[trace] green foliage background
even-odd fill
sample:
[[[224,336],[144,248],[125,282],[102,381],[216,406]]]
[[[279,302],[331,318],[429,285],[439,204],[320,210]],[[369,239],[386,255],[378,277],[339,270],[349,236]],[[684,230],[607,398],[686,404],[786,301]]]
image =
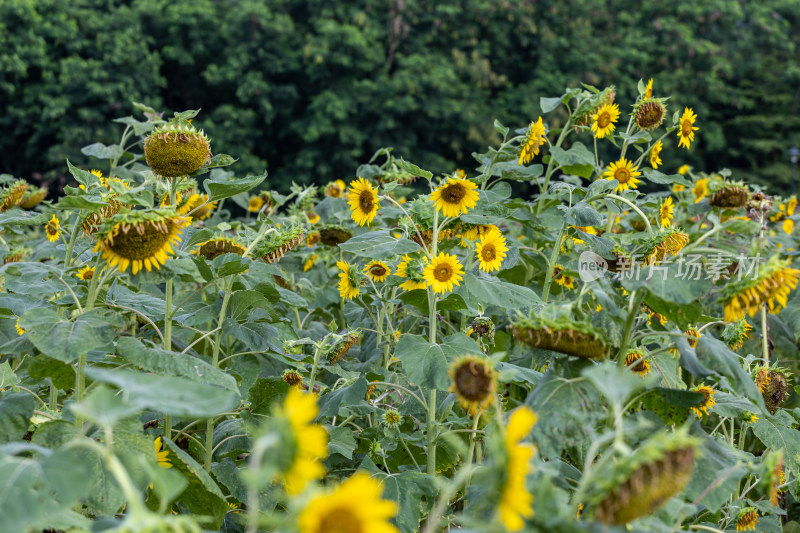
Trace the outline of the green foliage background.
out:
[[[215,141],[215,151],[240,155],[237,171],[243,175],[269,168],[272,187],[286,189],[291,180],[308,183],[348,177],[380,146],[392,146],[432,171],[449,172],[457,166],[470,170],[476,166],[470,152],[497,142],[493,118],[516,129],[539,116],[538,95],[559,93],[558,88],[585,82],[599,87],[612,83],[620,87],[620,101],[632,101],[637,79],[655,77],[656,94],[673,94],[674,108],[690,101],[699,116],[700,135],[691,152],[677,151],[677,140],[670,138],[662,158],[670,171],[685,162],[704,169],[733,168],[735,177],[786,187],[789,181],[788,147],[800,144],[800,10],[795,0],[720,0],[643,3],[631,0],[513,1],[481,0],[360,0],[344,2],[285,0],[191,0],[1,0],[0,11],[0,172],[49,181],[65,174],[64,159],[101,165],[76,153],[76,148],[102,139],[110,143],[120,135],[107,120],[131,114],[133,100],[168,109],[203,109],[199,122]]]

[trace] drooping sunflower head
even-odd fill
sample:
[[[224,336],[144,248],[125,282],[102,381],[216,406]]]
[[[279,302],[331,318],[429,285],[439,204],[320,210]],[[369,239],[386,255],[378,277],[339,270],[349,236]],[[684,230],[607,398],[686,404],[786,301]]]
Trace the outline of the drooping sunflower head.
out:
[[[742,346],[745,339],[749,338],[748,332],[753,329],[745,319],[742,319],[726,325],[721,334],[721,340],[727,343],[730,349],[737,352]]]
[[[538,155],[543,144],[547,142],[546,135],[546,129],[543,123],[542,117],[539,117],[537,121],[530,124],[525,138],[520,146],[520,150],[518,162],[519,165],[525,165],[533,160],[534,156]],[[464,179],[466,175],[462,170],[462,175],[455,175],[456,179]]]
[[[383,262],[384,261],[373,260],[365,266],[363,270],[367,275],[371,279],[375,282],[383,282],[391,273],[390,267]]]
[[[264,200],[258,195],[254,196],[251,196],[248,201],[248,212],[256,212],[260,211],[264,204]]]
[[[318,258],[318,254],[311,254],[306,260],[304,263],[303,267],[303,271],[306,272],[312,268],[315,264]]]
[[[578,357],[590,359],[601,359],[609,355],[611,348],[601,332],[588,322],[578,322],[565,315],[554,318],[548,318],[542,315],[531,314],[527,317],[520,317],[512,322],[512,329],[514,337],[519,341],[539,349],[550,350]]]
[[[662,99],[650,98],[639,103],[634,107],[634,119],[637,126],[642,130],[653,130],[657,128],[662,124],[667,112],[667,108],[663,103]]]
[[[496,388],[496,373],[491,366],[490,362],[486,357],[467,355],[454,360],[449,369],[449,376],[451,385],[448,391],[454,393],[459,403],[465,411],[474,416],[478,412],[482,412],[492,403]]]
[[[49,242],[54,242],[58,241],[60,234],[60,223],[58,219],[54,213],[51,218],[45,225],[45,234]]]
[[[646,348],[641,346],[627,351],[625,364],[628,369],[642,377],[646,376],[650,371],[650,363],[648,360],[648,352]]]
[[[287,226],[278,228],[258,243],[253,252],[253,256],[257,257],[269,263],[277,263],[286,254],[293,249],[304,240],[304,231],[302,227],[298,226],[292,227]]]
[[[18,205],[22,200],[28,189],[27,181],[20,179],[14,181],[0,190],[0,213],[4,212]]]
[[[472,323],[472,329],[476,336],[480,338],[485,339],[488,344],[494,344],[495,329],[495,325],[490,317],[479,316],[474,319]]]
[[[595,473],[595,482],[588,499],[593,509],[596,520],[607,525],[622,525],[654,512],[683,490],[691,479],[696,453],[700,440],[689,435],[687,427],[684,426],[673,432],[662,431],[653,436],[645,442],[634,452],[627,456],[620,457],[598,469]]]
[[[286,383],[291,387],[298,387],[302,386],[303,377],[296,369],[288,368],[283,371],[281,378]]]
[[[312,211],[308,211],[307,213],[306,211],[306,217],[309,223],[313,225],[320,221],[320,217],[316,212]]]
[[[295,495],[300,493],[310,481],[320,479],[325,475],[325,468],[322,462],[328,455],[328,437],[327,432],[322,426],[312,423],[317,416],[318,410],[315,395],[303,392],[300,387],[291,386],[282,406],[276,408],[276,416],[284,425],[289,427],[293,450],[292,457],[282,475],[282,479],[286,490],[289,495]]]
[[[352,219],[360,226],[369,225],[377,214],[380,204],[377,193],[377,189],[372,186],[368,181],[363,178],[359,178],[350,183],[350,188],[347,194],[347,201],[350,207]]]
[[[320,242],[321,238],[320,232],[316,231],[312,232],[310,232],[306,238],[306,246],[311,247],[315,245]]]
[[[456,255],[446,254],[442,252],[427,264],[424,271],[424,276],[427,283],[437,293],[442,293],[452,291],[454,286],[458,286],[463,278],[463,268]]]
[[[679,127],[677,131],[677,135],[679,139],[679,147],[689,148],[692,141],[694,141],[695,136],[694,132],[700,128],[694,126],[697,116],[691,108],[685,108],[684,112],[679,121]]]
[[[3,261],[3,265],[10,263],[18,262],[22,260],[29,251],[23,247],[17,246],[12,246],[8,249]]]
[[[196,249],[192,251],[193,254],[200,255],[208,260],[212,260],[221,255],[232,253],[242,256],[246,249],[237,239],[225,236],[218,236],[201,243],[196,244]]]
[[[362,336],[358,330],[350,330],[342,334],[335,336],[335,340],[325,355],[327,361],[331,364],[335,363],[345,356],[350,349],[361,340]]]
[[[738,185],[726,185],[714,192],[709,201],[710,205],[717,207],[728,209],[737,209],[745,206],[750,196],[750,191],[746,186]]]
[[[659,263],[669,256],[678,254],[689,242],[689,236],[673,226],[661,227],[642,247],[643,264],[648,265],[653,265]]]
[[[418,255],[408,256],[410,255],[404,255],[401,262],[396,267],[394,275],[403,278],[408,278],[400,286],[403,290],[408,291],[419,289],[425,289],[427,286],[424,272],[426,264],[424,260]]]
[[[162,437],[160,436],[154,440],[154,447],[157,457],[158,465],[164,468],[172,468],[173,466],[169,459],[169,450],[163,450],[163,446]]]
[[[697,405],[690,407],[690,409],[698,418],[702,418],[703,414],[708,415],[710,410],[717,404],[713,396],[717,391],[711,387],[702,384],[695,387],[692,391],[702,394],[703,397]]]
[[[187,176],[199,170],[211,157],[211,152],[209,140],[202,130],[198,131],[192,124],[181,124],[166,124],[158,127],[145,139],[144,148],[146,162],[154,174],[167,178]]]
[[[326,188],[326,196],[337,198],[341,197],[344,193],[346,186],[343,180],[339,179],[333,182],[329,183]]]
[[[664,199],[659,208],[659,215],[660,225],[663,227],[667,227],[671,225],[674,218],[674,207],[672,198],[673,197],[669,196]]]
[[[601,139],[608,135],[612,135],[615,130],[615,125],[619,118],[620,114],[619,105],[615,103],[604,103],[592,117],[591,130],[594,134],[596,138]]]
[[[357,268],[343,261],[338,261],[336,265],[340,272],[339,273],[340,280],[338,286],[340,295],[343,300],[352,299],[360,294],[360,288],[364,280],[363,274],[359,272]]]
[[[44,200],[49,189],[42,187],[29,187],[18,205],[25,209],[32,209]]]
[[[709,194],[709,186],[708,188],[709,178],[701,178],[696,181],[693,187],[691,192],[695,197],[695,202],[693,203],[698,203]]]
[[[617,180],[618,184],[614,191],[618,192],[630,189],[636,189],[641,180],[637,178],[643,173],[638,171],[638,167],[634,166],[633,161],[623,158],[616,162],[612,162],[604,172],[602,177],[608,180]]]
[[[479,194],[477,190],[477,184],[466,179],[460,179],[449,177],[447,181],[431,193],[430,198],[435,209],[442,212],[447,217],[456,217],[467,212],[475,206],[479,198]]]
[[[499,230],[492,225],[490,229],[482,234],[480,242],[475,245],[479,263],[479,268],[485,272],[499,271],[508,250],[505,238]]]
[[[783,449],[778,449],[769,451],[763,455],[762,463],[759,469],[760,479],[759,486],[760,492],[768,496],[769,501],[774,505],[779,505],[779,495],[784,491],[779,487],[785,483],[784,454]]]
[[[348,241],[352,236],[352,232],[348,229],[342,226],[330,224],[327,224],[319,227],[320,241],[323,245],[330,246],[337,246],[342,243]]]
[[[76,276],[80,279],[85,281],[93,278],[95,267],[88,265],[77,271]]]
[[[721,300],[724,306],[724,315],[726,323],[741,320],[747,313],[751,318],[757,314],[763,305],[767,305],[771,313],[778,313],[788,304],[788,297],[792,290],[796,288],[800,279],[800,270],[791,268],[791,260],[782,260],[777,256],[772,256],[765,264],[759,267],[756,277],[745,278],[736,281],[725,286],[721,295]]]
[[[789,396],[789,381],[790,373],[786,368],[761,366],[755,369],[755,382],[761,393],[767,408],[771,414],[774,414],[777,410]]]
[[[756,507],[743,507],[736,516],[736,531],[756,530],[756,526],[758,522],[758,513]]]
[[[130,265],[134,275],[144,268],[148,270],[157,269],[174,253],[172,245],[180,242],[180,236],[184,228],[190,224],[191,219],[178,214],[172,209],[157,208],[144,210],[129,211],[109,217],[98,231],[98,241],[94,249],[95,253],[99,251],[111,267],[116,266],[123,274]]]

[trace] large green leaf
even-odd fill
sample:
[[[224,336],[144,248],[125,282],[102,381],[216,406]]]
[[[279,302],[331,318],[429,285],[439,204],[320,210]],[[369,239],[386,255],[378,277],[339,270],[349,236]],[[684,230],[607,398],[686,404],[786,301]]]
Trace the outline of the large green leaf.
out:
[[[366,232],[353,237],[346,242],[338,245],[343,250],[352,253],[360,257],[371,259],[382,259],[393,256],[415,252],[420,248],[418,244],[408,239],[401,238],[399,239],[391,235],[390,230],[380,230],[378,231]]]
[[[116,335],[116,329],[120,324],[120,317],[105,310],[95,309],[81,314],[72,320],[62,319],[54,308],[30,309],[19,318],[20,326],[26,331],[29,339],[33,345],[43,353],[51,357],[67,363],[75,361],[82,355],[90,351],[108,348]]]
[[[184,503],[193,514],[207,516],[212,518],[209,526],[218,530],[226,513],[229,509],[223,493],[217,484],[204,468],[187,453],[170,440],[164,439],[165,449],[169,449],[171,453],[177,456],[177,460],[171,460],[173,468],[181,472],[187,479],[188,485],[179,498],[180,502]]]
[[[786,412],[780,409],[775,415],[762,417],[753,424],[752,429],[754,434],[764,445],[773,450],[783,450],[785,463],[788,470],[796,471],[800,463],[800,431],[793,429],[797,422]]]
[[[9,442],[22,439],[29,425],[29,420],[33,413],[35,406],[35,399],[30,394],[21,392],[4,393],[0,399],[0,443]]]
[[[207,179],[203,183],[204,188],[209,195],[209,201],[216,201],[234,196],[241,193],[246,192],[260,185],[267,177],[266,170],[262,175],[250,176],[243,178],[228,177]]]
[[[464,301],[473,309],[478,309],[479,305],[484,311],[490,306],[496,306],[506,310],[540,306],[542,302],[539,296],[530,288],[505,282],[493,276],[483,273],[475,274],[467,271],[460,286],[456,289],[455,293],[463,297]]]

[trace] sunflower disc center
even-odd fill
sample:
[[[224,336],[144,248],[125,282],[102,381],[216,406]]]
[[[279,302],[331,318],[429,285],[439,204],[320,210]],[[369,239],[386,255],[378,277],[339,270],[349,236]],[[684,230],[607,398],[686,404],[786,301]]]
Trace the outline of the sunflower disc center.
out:
[[[118,234],[113,237],[113,242],[107,242],[107,247],[120,256],[126,259],[135,260],[154,259],[157,253],[162,250],[169,240],[170,232],[165,233],[160,229],[149,223],[142,223],[131,225],[126,233],[120,228]],[[171,221],[164,221],[168,228],[172,227]]]
[[[482,249],[481,253],[482,257],[485,262],[493,261],[496,257],[496,251],[494,245],[485,245]]]
[[[363,213],[369,213],[372,211],[374,204],[373,196],[372,192],[368,190],[364,190],[359,196],[359,206]]]
[[[621,168],[616,170],[615,178],[621,183],[626,183],[629,181],[630,177],[630,172],[625,168]]]
[[[331,510],[324,515],[321,520],[317,529],[317,533],[366,533],[363,528],[361,520],[349,509],[339,507]]]
[[[460,184],[456,183],[457,184],[451,184],[445,187],[442,191],[441,196],[445,202],[454,204],[458,204],[466,195],[466,190],[464,186]]]
[[[383,266],[379,265],[375,265],[370,268],[370,271],[373,276],[380,277],[384,276],[386,274],[386,270]]]
[[[684,121],[681,125],[681,132],[682,136],[686,137],[690,135],[692,132],[692,124],[688,121]]]
[[[605,128],[609,125],[611,121],[611,116],[607,113],[603,113],[598,117],[597,124],[599,128]]]
[[[491,379],[486,369],[483,365],[472,362],[467,362],[458,367],[455,373],[455,382],[459,393],[465,398],[470,401],[481,401],[487,397],[491,389]]]
[[[436,267],[434,271],[434,276],[438,281],[442,282],[446,282],[450,280],[452,273],[452,268],[448,265],[444,264]]]

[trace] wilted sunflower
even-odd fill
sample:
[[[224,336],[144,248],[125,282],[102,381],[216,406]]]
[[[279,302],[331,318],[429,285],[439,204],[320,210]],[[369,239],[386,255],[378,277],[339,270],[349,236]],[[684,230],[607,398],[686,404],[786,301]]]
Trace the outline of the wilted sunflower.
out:
[[[702,394],[704,398],[699,405],[690,407],[690,409],[698,418],[702,418],[703,414],[708,415],[708,411],[716,405],[716,402],[713,395],[719,392],[708,386],[702,384],[695,387],[693,391]]]
[[[680,126],[677,132],[679,139],[679,147],[683,146],[688,149],[695,136],[694,131],[696,131],[700,128],[694,126],[697,116],[691,108],[685,108],[684,112],[680,120]]]
[[[774,414],[777,410],[789,396],[788,370],[778,367],[761,366],[756,369],[755,374],[755,382],[761,393],[765,404],[770,414]]]
[[[461,407],[471,415],[482,412],[492,403],[496,388],[496,373],[492,368],[488,359],[483,357],[468,355],[457,359],[450,365],[448,374],[451,382],[448,392],[454,393]]]
[[[437,293],[442,293],[452,291],[454,286],[458,286],[463,278],[463,268],[455,255],[440,253],[437,257],[433,258],[426,266],[424,272],[424,276],[427,283]]]
[[[663,163],[660,157],[660,154],[663,148],[663,143],[659,139],[653,146],[651,150],[649,160],[651,165],[653,169],[657,169],[659,165],[663,164]]]
[[[26,249],[19,247],[13,247],[8,250],[3,260],[3,265],[10,263],[18,262],[22,260],[26,253]]]
[[[399,533],[399,530],[389,521],[397,514],[398,506],[394,501],[381,499],[382,492],[381,483],[363,471],[359,471],[330,492],[311,499],[301,512],[298,519],[299,533]]]
[[[629,370],[643,377],[647,375],[650,371],[650,364],[647,357],[647,350],[643,347],[640,347],[631,349],[627,352],[625,364]]]
[[[59,239],[60,233],[60,223],[58,219],[54,213],[51,219],[46,223],[45,227],[45,231],[47,239],[51,242],[55,242]]]
[[[659,210],[659,214],[660,224],[663,228],[671,225],[674,218],[674,209],[673,202],[671,196],[664,199],[660,206]]]
[[[306,246],[311,247],[315,245],[320,242],[321,238],[321,234],[317,231],[312,232],[307,235],[306,239]]]
[[[248,201],[248,212],[256,212],[260,211],[264,204],[264,200],[259,196],[251,196]]]
[[[383,261],[373,260],[364,267],[363,271],[375,282],[383,282],[391,274],[391,270]]]
[[[346,187],[344,180],[338,179],[333,182],[329,183],[326,189],[326,196],[337,198],[342,196]]]
[[[619,105],[615,103],[611,104],[605,102],[593,116],[592,119],[591,130],[594,134],[596,138],[601,139],[607,135],[611,135],[615,130],[615,124],[620,117]]]
[[[508,250],[505,238],[497,228],[493,226],[488,231],[484,232],[479,243],[475,246],[479,262],[479,268],[485,272],[499,271]]]
[[[348,241],[352,236],[352,232],[348,229],[342,226],[330,224],[326,224],[319,228],[320,237],[320,241],[323,245],[330,246],[337,246],[342,243]]]
[[[27,182],[21,179],[20,179],[7,186],[0,189],[0,213],[4,212],[19,204],[22,200],[28,188]]]
[[[366,180],[362,178],[358,178],[350,183],[350,190],[347,194],[347,201],[350,207],[352,219],[360,226],[369,225],[375,217],[380,206],[376,189]]]
[[[200,169],[211,157],[209,140],[202,130],[198,131],[192,124],[167,124],[158,127],[145,139],[144,148],[146,161],[153,173],[159,176],[170,178],[186,176]]]
[[[310,224],[315,224],[320,221],[320,216],[316,213],[312,211],[306,213],[306,216]]]
[[[609,355],[611,347],[604,339],[602,333],[587,322],[577,322],[565,316],[554,319],[546,318],[540,315],[532,315],[518,319],[512,324],[513,335],[518,341],[543,350],[550,350],[578,357],[590,359],[600,359]]]
[[[537,121],[530,124],[526,137],[520,148],[520,153],[518,161],[518,165],[524,165],[533,160],[534,156],[538,155],[542,144],[547,142],[546,135],[546,130],[541,116]],[[466,176],[458,176],[462,178]]]
[[[162,450],[163,444],[161,435],[154,440],[154,446],[157,458],[158,465],[164,468],[172,468],[173,466],[169,459],[169,450]]]
[[[95,268],[90,266],[86,266],[79,270],[76,274],[77,277],[82,280],[91,280],[94,274]]]
[[[131,211],[115,215],[109,218],[98,232],[98,241],[94,249],[95,252],[101,251],[103,257],[111,267],[116,266],[123,274],[130,265],[134,275],[144,268],[149,271],[153,268],[158,269],[174,252],[171,245],[179,243],[181,232],[190,224],[191,218],[180,216],[171,209],[154,209]]]
[[[236,239],[222,236],[220,237],[215,237],[204,242],[196,244],[197,248],[192,253],[203,257],[209,260],[212,260],[219,256],[229,253],[233,253],[242,256],[246,250]]]
[[[337,339],[330,348],[325,355],[326,360],[331,364],[335,363],[345,356],[349,350],[361,340],[362,336],[358,330],[351,330],[339,335]]]
[[[426,289],[426,284],[424,274],[425,264],[423,260],[418,258],[412,258],[407,255],[404,255],[401,262],[397,266],[394,275],[408,279],[400,285],[400,288],[406,291],[418,289]]]
[[[322,426],[312,423],[318,414],[316,398],[313,394],[306,394],[297,387],[291,387],[281,408],[278,409],[278,415],[289,423],[294,443],[294,454],[291,464],[283,474],[284,485],[288,494],[295,495],[303,491],[308,482],[322,478],[325,474],[325,468],[322,462],[328,455],[328,438],[326,430]]]
[[[286,254],[293,249],[304,240],[303,228],[299,226],[294,227],[278,227],[275,232],[270,233],[268,237],[262,240],[253,251],[253,255],[269,263],[277,263]]]
[[[721,339],[728,344],[729,348],[734,351],[738,351],[742,346],[745,339],[749,338],[748,332],[752,330],[752,328],[746,320],[743,319],[738,321],[727,324],[721,335]]]
[[[710,205],[728,209],[734,209],[743,207],[747,202],[750,197],[750,192],[747,187],[735,184],[728,184],[715,192],[711,197],[709,201]]]
[[[31,209],[43,201],[47,195],[48,189],[43,187],[37,187],[33,188],[28,188],[23,197],[18,205],[25,209]]]
[[[736,522],[736,531],[745,531],[751,529],[755,531],[758,520],[757,508],[751,507],[745,507],[737,513]]]
[[[506,466],[503,487],[498,508],[498,515],[504,526],[510,531],[518,531],[524,527],[524,519],[529,518],[533,515],[532,503],[533,497],[526,487],[526,475],[532,471],[531,460],[537,449],[531,444],[520,444],[521,440],[530,433],[538,418],[536,414],[526,406],[522,406],[511,413],[505,432],[504,444],[506,455]]]
[[[658,264],[670,255],[675,255],[681,251],[689,242],[689,238],[687,234],[683,233],[675,227],[670,226],[662,228],[645,243],[642,248],[643,264],[648,265]]]
[[[296,387],[300,388],[302,385],[302,376],[296,369],[288,368],[283,371],[281,378],[286,383],[291,387]]]
[[[654,99],[652,98],[641,102],[634,106],[634,119],[638,127],[642,130],[652,130],[658,127],[662,124],[667,111],[666,107],[662,104],[662,99]]]
[[[751,317],[758,313],[762,306],[767,305],[771,313],[778,313],[787,305],[789,293],[797,287],[800,270],[791,268],[791,260],[780,260],[777,256],[773,256],[759,270],[757,279],[743,279],[727,285],[723,291],[724,317],[726,322],[741,320],[747,314]]]
[[[337,261],[336,265],[340,271],[339,275],[340,279],[338,287],[340,295],[343,300],[352,299],[360,294],[361,279],[358,272],[354,267],[343,261]]]
[[[623,157],[622,159],[616,162],[612,162],[602,176],[608,180],[616,179],[619,183],[615,190],[617,192],[628,190],[629,188],[636,189],[641,181],[636,178],[641,175],[641,172],[637,171],[638,167],[633,166],[633,161],[630,161]]]
[[[435,209],[443,212],[444,216],[449,217],[456,217],[474,208],[479,198],[479,194],[475,183],[465,179],[457,179],[452,177],[447,179],[447,182],[436,189],[431,193],[430,198],[434,205]]]

